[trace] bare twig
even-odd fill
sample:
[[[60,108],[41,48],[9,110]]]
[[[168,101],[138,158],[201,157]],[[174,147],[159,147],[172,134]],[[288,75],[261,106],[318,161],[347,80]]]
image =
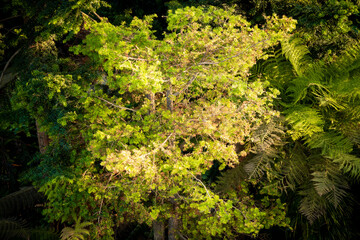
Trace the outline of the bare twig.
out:
[[[87,17],[95,22],[96,22],[94,19],[87,14],[82,11],[81,10],[82,15]]]
[[[174,133],[171,133],[160,146],[154,149],[148,153],[141,155],[140,158],[143,157],[145,157],[153,153],[162,148],[163,148],[163,147],[170,138]]]
[[[208,190],[202,181],[197,178],[196,177],[193,173],[190,172],[194,179],[200,183],[204,188],[205,189],[207,194],[210,199],[211,197]]]
[[[124,57],[130,60],[143,61],[153,61],[151,60],[155,61],[155,59],[150,59],[138,58],[126,56]]]
[[[193,82],[199,74],[200,73],[198,73],[194,75],[185,85],[180,92],[175,93],[174,95],[177,96],[181,94],[185,91],[187,90],[187,89]]]
[[[5,18],[0,20],[0,22],[6,21],[14,18],[20,17],[22,15],[15,15],[17,16],[13,16]]]
[[[18,28],[19,26],[20,28],[20,25],[16,25],[18,26],[15,26],[8,30],[4,35],[4,37],[14,29]],[[15,32],[14,34],[16,34]]]
[[[242,214],[245,219],[247,219],[246,215],[239,209],[234,206],[231,207],[237,210]]]
[[[183,235],[184,234],[178,233],[179,236],[184,240],[190,239],[188,237]]]
[[[201,62],[196,65],[214,65],[222,63],[234,58],[235,58],[243,54],[248,50],[251,48],[252,48],[258,45],[259,44],[267,41],[271,39],[265,39],[250,46],[243,51],[240,52],[235,55],[229,57],[224,59],[224,60],[217,62]]]
[[[101,21],[104,19],[98,15],[95,11],[91,12]]]
[[[10,58],[7,62],[4,68],[0,77],[0,86],[4,75],[4,74],[10,63],[16,55],[20,52],[21,48],[17,50]]]
[[[100,216],[104,200],[104,196],[101,201],[100,208],[98,214],[98,223],[100,223]],[[109,184],[111,180],[114,175],[114,173],[112,173],[109,178],[107,183],[105,187],[105,192],[106,190],[107,189]]]
[[[153,61],[160,61],[164,62],[164,60],[156,59],[152,58],[148,59],[138,57],[134,57],[121,55],[119,53],[118,58],[114,58],[117,60],[120,58],[125,58],[127,60],[142,61],[148,62]]]
[[[131,111],[136,112],[136,110],[129,108],[117,105],[107,100],[97,96],[94,97],[99,98],[97,99],[101,100],[115,107],[123,110],[127,110]]]

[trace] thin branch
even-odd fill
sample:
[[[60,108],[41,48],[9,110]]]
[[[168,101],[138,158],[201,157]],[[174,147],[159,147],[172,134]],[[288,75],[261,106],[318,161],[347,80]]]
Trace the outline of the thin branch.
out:
[[[163,147],[165,144],[170,138],[174,133],[171,133],[167,138],[158,148],[163,148]]]
[[[148,153],[141,155],[140,158],[143,157],[145,157],[153,153],[162,148],[163,148],[163,147],[170,138],[174,133],[171,133],[160,146],[154,149]]]
[[[196,178],[194,174],[190,172],[194,179],[198,181],[204,188],[205,189],[207,194],[210,199],[211,197],[208,190],[202,181],[197,178]]]
[[[82,15],[83,15],[89,18],[95,22],[96,22],[94,19],[87,14],[82,11],[81,10]]]
[[[247,219],[246,215],[239,209],[234,206],[232,206],[233,208],[237,210],[242,214],[245,219]]]
[[[134,112],[136,112],[136,110],[129,108],[120,106],[113,103],[107,100],[97,96],[94,97],[99,98],[97,99],[101,100],[117,108],[124,110],[128,110]]]
[[[11,33],[15,34],[17,33],[13,33],[12,30],[16,28],[20,27],[20,25],[16,25],[18,26],[15,26],[10,29],[9,30],[7,29],[5,30],[8,30],[4,35],[4,38],[8,33],[12,32]]]
[[[18,16],[13,16],[5,18],[0,20],[0,22],[6,21],[14,18],[21,17],[21,15],[16,15]]]
[[[21,48],[17,50],[10,58],[7,62],[4,68],[0,77],[0,86],[4,75],[4,74],[10,63],[16,55],[20,52]]]
[[[259,44],[267,41],[271,39],[265,39],[250,46],[243,51],[238,53],[237,54],[224,59],[224,60],[217,62],[201,62],[196,65],[214,65],[222,63],[234,58],[235,58],[243,54],[248,50],[251,48],[252,48]]]
[[[175,93],[174,95],[177,96],[181,94],[185,91],[187,90],[187,89],[193,82],[199,74],[200,73],[198,73],[194,75],[185,85],[180,92]]]
[[[189,238],[180,233],[177,234],[184,240],[188,240]]]
[[[156,59],[151,59],[153,58],[147,59],[138,57],[134,57],[128,56],[118,55],[118,57],[125,58],[127,60],[143,61],[147,62],[152,61],[160,61],[164,62],[164,60]],[[115,60],[119,59],[120,58],[115,58]]]
[[[100,216],[104,200],[104,196],[101,201],[100,208],[98,214],[98,223],[100,223]],[[109,178],[107,183],[105,187],[105,192],[106,190],[107,189],[109,184],[111,180],[114,175],[114,173],[112,173]]]
[[[101,21],[104,19],[98,15],[95,11],[91,12]]]

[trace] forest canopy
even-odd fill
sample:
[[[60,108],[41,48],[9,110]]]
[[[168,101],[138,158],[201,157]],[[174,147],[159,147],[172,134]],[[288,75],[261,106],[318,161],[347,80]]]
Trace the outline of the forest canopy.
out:
[[[5,239],[284,239],[357,239],[360,231],[355,227],[359,212],[360,144],[360,88],[359,1],[295,1],[291,0],[215,1],[136,1],[132,2],[88,0],[60,1],[46,1],[6,0],[1,12],[0,43],[1,71],[0,84],[0,140],[1,147],[0,236]]]

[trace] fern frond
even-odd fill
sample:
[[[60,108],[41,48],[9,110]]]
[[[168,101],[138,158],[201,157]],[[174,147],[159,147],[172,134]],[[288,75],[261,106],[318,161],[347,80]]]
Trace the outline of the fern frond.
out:
[[[281,43],[282,49],[282,51],[286,58],[289,60],[298,76],[302,76],[303,74],[308,68],[312,63],[312,59],[309,55],[310,52],[306,46],[303,42],[303,40],[298,38],[296,38],[288,41],[284,41]]]
[[[228,170],[220,176],[218,178],[216,189],[217,192],[224,193],[230,192],[234,190],[238,189],[240,183],[247,179],[248,176],[244,169],[244,168],[242,161],[239,165],[234,168]]]
[[[264,173],[270,169],[273,162],[275,158],[279,157],[278,155],[279,151],[278,151],[277,147],[282,146],[285,142],[283,141],[283,137],[285,133],[279,119],[275,119],[267,124],[261,125],[254,133],[251,139],[255,146],[252,150],[252,152],[257,155],[247,161],[244,167],[245,170],[248,174],[249,178],[258,178],[262,177]]]
[[[356,105],[354,106],[350,106],[347,112],[347,115],[349,115],[350,119],[354,121],[359,121],[360,119],[360,105]]]
[[[311,137],[306,139],[306,144],[312,149],[318,148],[321,149],[322,155],[327,156],[331,158],[335,158],[342,154],[346,154],[351,152],[353,149],[353,145],[351,141],[347,138],[335,132],[322,132],[324,133],[319,133],[315,134]]]
[[[332,67],[332,71],[328,73],[332,75],[339,74],[346,72],[352,72],[360,68],[360,41],[356,41],[349,45],[336,60],[331,63]]]
[[[293,140],[296,140],[303,137],[311,137],[314,133],[318,133],[323,132],[324,121],[320,113],[316,110],[312,108],[306,106],[300,105],[295,105],[295,106],[283,112],[285,113],[287,122],[293,127],[287,131],[291,136]]]
[[[41,195],[36,191],[34,187],[30,186],[31,187],[25,187],[18,191],[10,194],[0,199],[0,216],[4,217],[11,216],[25,209],[30,208],[34,208],[35,204],[39,202],[41,198]]]
[[[83,240],[85,239],[85,235],[89,235],[90,234],[89,230],[80,228],[76,228],[67,227],[63,228],[61,235],[61,240]]]
[[[290,96],[293,100],[294,103],[296,103],[305,98],[308,93],[308,87],[313,83],[312,80],[303,76],[302,76],[294,78],[291,82],[291,85],[286,89],[286,93],[290,95]]]
[[[299,193],[302,197],[303,196],[300,202],[299,208],[299,212],[306,217],[306,218],[310,223],[311,224],[318,219],[324,216],[326,212],[326,203],[325,199],[320,196],[315,190],[313,187],[309,186],[307,188],[300,191]]]
[[[360,97],[360,89],[359,82],[360,76],[350,76],[348,72],[343,72],[342,75],[337,78],[331,77],[331,84],[329,84],[329,87],[332,92],[337,94],[338,96],[347,100],[350,102],[354,101]]]
[[[85,228],[93,224],[90,222],[81,222],[81,218],[79,217],[78,219],[73,213],[73,217],[75,221],[75,225],[74,228],[68,227],[63,228],[62,232],[61,233],[61,239],[64,240],[68,240],[66,239],[73,240],[83,240],[85,239],[85,235],[89,235],[91,233]]]
[[[337,111],[346,109],[347,107],[347,105],[337,96],[328,91],[327,89],[323,88],[313,88],[311,92],[315,97],[317,100],[320,107],[327,107],[332,108]]]
[[[252,70],[252,75],[259,76],[259,75],[266,81],[270,81],[271,85],[280,90],[283,90],[290,81],[296,77],[293,71],[293,68],[290,62],[286,60],[281,51],[281,50],[273,52],[270,56],[266,61],[260,61],[256,64]]]
[[[355,121],[353,122],[349,120],[348,121],[344,121],[340,122],[339,123],[336,127],[337,131],[338,130],[351,141],[352,141],[352,143],[360,145],[360,121]],[[359,107],[359,112],[360,110],[360,105]]]
[[[346,99],[346,101],[351,102],[358,101],[360,96],[360,86],[359,82],[360,78],[360,42],[358,41],[353,45],[346,50],[339,58],[327,67],[327,84],[329,88],[332,93],[340,98]]]
[[[245,171],[248,173],[249,179],[255,178],[256,179],[261,178],[264,174],[267,171],[271,169],[271,165],[273,162],[274,158],[278,157],[277,152],[275,151],[271,153],[273,154],[265,153],[260,153],[254,156],[254,157],[247,161],[246,165],[244,167]]]
[[[312,173],[313,178],[311,180],[314,184],[314,188],[319,195],[322,196],[326,196],[326,199],[336,208],[342,201],[347,195],[347,191],[349,187],[346,181],[336,170],[334,171],[329,171],[328,169],[325,171],[317,171]]]
[[[337,155],[333,160],[334,163],[336,163],[340,164],[340,169],[346,174],[350,174],[350,176],[356,179],[359,179],[360,177],[360,158],[357,157],[350,154],[339,154],[341,155]]]
[[[307,158],[300,144],[296,143],[294,148],[291,149],[289,158],[285,159],[281,162],[282,166],[281,173],[281,178],[278,180],[280,188],[286,191],[287,188],[289,188],[293,191],[295,191],[296,187],[303,183],[309,178],[310,174],[309,169],[307,163]]]
[[[306,45],[302,41],[301,39],[293,39],[290,41],[286,41],[282,42],[283,53],[290,62],[294,70],[297,77],[292,80],[290,85],[285,92],[289,93],[295,103],[305,98],[308,92],[309,88],[313,87],[321,89],[326,89],[323,80],[326,75],[325,63],[320,61],[316,62],[308,55],[309,51]]]

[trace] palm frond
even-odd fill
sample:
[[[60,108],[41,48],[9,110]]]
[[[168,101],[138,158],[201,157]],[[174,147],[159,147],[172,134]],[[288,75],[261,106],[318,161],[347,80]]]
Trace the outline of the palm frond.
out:
[[[32,208],[36,205],[35,204],[39,202],[41,198],[41,195],[36,191],[34,187],[30,186],[28,187],[24,187],[20,190],[16,192],[10,194],[0,199],[0,216],[4,217],[11,216],[25,209]]]
[[[12,218],[7,218],[9,219],[0,219],[0,239],[5,239],[3,240],[15,238],[27,239],[31,239],[29,233],[26,228],[26,223],[24,220],[20,220]]]

